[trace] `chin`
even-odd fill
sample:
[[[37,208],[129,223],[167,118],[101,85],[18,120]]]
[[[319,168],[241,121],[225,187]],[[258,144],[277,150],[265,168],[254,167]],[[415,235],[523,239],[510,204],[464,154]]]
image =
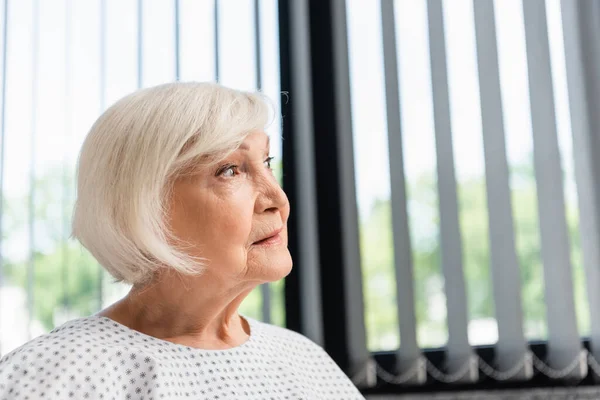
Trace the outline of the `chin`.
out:
[[[284,278],[291,272],[293,264],[289,251],[286,248],[284,254],[278,255],[278,257],[274,257],[269,263],[270,265],[266,270],[273,273],[272,278],[268,281],[276,281],[280,280]]]
[[[264,258],[254,260],[253,264],[257,266],[256,270],[260,275],[261,280],[268,282],[272,282],[280,280],[286,277],[291,272],[293,263],[289,252],[287,248],[284,248]]]

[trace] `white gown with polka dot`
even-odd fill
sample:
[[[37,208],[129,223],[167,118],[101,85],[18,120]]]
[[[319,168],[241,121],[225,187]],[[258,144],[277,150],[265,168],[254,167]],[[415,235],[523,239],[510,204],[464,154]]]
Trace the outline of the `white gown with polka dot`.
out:
[[[65,399],[102,399],[106,400],[129,399],[133,400],[152,399],[342,399],[365,399],[323,349],[305,337],[289,330],[260,322],[246,317],[251,329],[250,338],[240,346],[225,350],[203,350],[176,344],[155,338],[130,329],[105,317],[93,316],[71,321],[13,351],[0,360],[0,400]]]

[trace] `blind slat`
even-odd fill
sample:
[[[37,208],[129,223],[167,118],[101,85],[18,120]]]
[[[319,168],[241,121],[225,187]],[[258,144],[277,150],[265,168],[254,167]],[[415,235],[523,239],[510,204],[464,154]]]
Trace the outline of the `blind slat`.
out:
[[[597,314],[600,304],[600,226],[600,161],[598,154],[600,149],[596,137],[600,129],[600,117],[597,110],[600,99],[600,83],[597,78],[600,67],[600,27],[597,22],[600,17],[600,6],[599,2],[562,1],[562,14],[568,93],[570,103],[571,123],[573,138],[575,179],[576,178],[580,217],[580,229],[581,245],[586,276],[587,293],[590,311],[591,327],[590,337],[592,352],[596,359],[600,359],[600,319]]]
[[[173,24],[175,33],[175,80],[178,81],[181,79],[181,41],[179,38],[181,22],[181,17],[180,19],[179,14],[181,7],[181,0],[175,0],[175,19]]]
[[[451,372],[459,369],[474,356],[468,340],[468,324],[467,305],[461,236],[459,221],[457,192],[450,117],[443,11],[441,0],[428,0],[428,18],[432,82],[432,89],[436,146],[440,220],[442,270],[444,275],[447,306],[448,343],[447,348],[448,367]],[[462,381],[476,381],[478,377],[477,363],[472,367]]]
[[[70,229],[70,214],[67,210],[71,203],[72,196],[75,196],[75,188],[70,179],[72,166],[71,161],[72,155],[68,144],[72,141],[73,135],[72,110],[73,110],[72,101],[72,84],[70,78],[73,68],[72,61],[71,31],[72,33],[72,0],[66,0],[65,9],[65,62],[64,85],[65,96],[64,117],[65,130],[63,156],[63,182],[62,205],[62,256],[61,275],[62,295],[64,302],[62,305],[66,310],[70,310],[69,284],[68,286],[71,260],[69,256],[68,241]]]
[[[386,104],[387,110],[388,146],[389,150],[392,211],[393,242],[396,278],[396,291],[401,343],[401,347],[398,354],[399,364],[406,363],[412,364],[420,355],[416,337],[416,328],[415,303],[413,289],[413,264],[407,210],[406,190],[400,114],[400,103],[399,84],[397,60],[394,3],[390,1],[382,1],[381,6],[381,11]]]
[[[31,106],[31,130],[29,179],[28,214],[28,235],[29,257],[27,265],[27,289],[28,327],[28,339],[32,339],[32,323],[34,316],[34,299],[35,249],[36,244],[35,235],[35,206],[36,202],[35,189],[35,151],[37,127],[38,85],[39,81],[38,77],[39,39],[39,0],[34,0],[33,5],[32,28],[32,66],[31,75],[32,79]]]
[[[262,62],[261,55],[262,57],[261,42],[261,27],[260,4],[259,0],[254,0],[254,26],[255,48],[256,70],[256,86],[257,90],[261,91],[263,86],[262,71]]]
[[[4,201],[4,191],[5,147],[5,119],[7,64],[8,22],[8,0],[4,0],[3,5],[3,20],[2,43],[2,78],[0,113],[0,311],[4,307],[1,296],[4,285],[4,262],[3,243],[2,239],[4,235],[3,225]],[[0,357],[3,353],[2,344],[0,340]],[[0,321],[2,316],[0,314]],[[2,328],[0,323],[0,330]]]
[[[400,102],[398,68],[397,62],[394,1],[381,1],[381,12],[386,101],[387,115],[388,143],[390,166],[393,242],[396,284],[396,295],[400,337],[400,346],[397,353],[397,372],[402,373],[413,367],[422,356],[417,342],[412,251],[407,210],[407,203],[401,123],[400,116]],[[424,369],[410,381],[414,383],[423,383],[427,377]]]
[[[215,69],[215,82],[219,82],[220,78],[220,53],[219,49],[220,45],[219,34],[219,0],[214,0],[214,41]]]
[[[331,1],[333,52],[333,65],[337,75],[333,76],[337,102],[336,107],[337,114],[331,117],[336,118],[339,131],[347,134],[337,136],[339,140],[337,144],[339,151],[340,209],[342,225],[343,264],[346,273],[344,281],[347,307],[349,311],[346,315],[348,323],[347,337],[351,370],[363,369],[367,362],[371,357],[366,345],[362,280],[362,274],[360,262],[358,213],[356,201],[354,158],[350,96],[350,83],[348,53],[346,7],[345,3],[340,1]]]
[[[143,0],[138,0],[137,11],[137,24],[138,28],[137,47],[137,89],[141,88],[143,84],[143,28],[144,30],[143,21]]]
[[[179,82],[181,74],[180,62],[181,58],[180,43],[180,0],[174,0],[174,35],[175,49],[174,53],[175,71],[175,80]]]
[[[580,355],[581,346],[576,324],[569,240],[566,220],[563,178],[555,118],[555,113],[545,6],[544,0],[529,0],[523,2],[530,96],[534,152],[534,161],[539,213],[542,261],[544,265],[545,297],[547,307],[548,341],[549,350],[548,361],[553,367],[559,368],[567,365]],[[584,365],[581,369],[574,371],[573,376],[580,376],[587,371]]]
[[[260,36],[261,38],[261,26],[259,2],[258,0],[254,0],[253,4],[254,16],[254,37],[256,68],[255,74],[256,76],[256,90],[261,91],[262,89],[262,77]],[[271,323],[271,310],[272,306],[271,295],[271,286],[268,282],[260,286],[262,302],[262,320],[266,323]]]
[[[106,0],[100,0],[100,43],[99,47],[100,53],[100,91],[99,95],[100,99],[99,104],[99,113],[105,112],[106,104],[106,83],[107,79],[106,74],[106,41],[107,19],[107,13]],[[104,277],[106,272],[100,263],[96,262],[96,265],[98,269],[97,282],[98,309],[102,309],[104,305]]]
[[[474,2],[474,11],[482,120],[490,240],[491,266],[495,310],[498,328],[498,337],[496,361],[500,369],[506,370],[512,367],[526,356],[527,346],[523,330],[523,320],[519,265],[515,245],[514,227],[509,182],[509,175],[503,117],[493,0],[480,0]],[[529,378],[533,371],[530,364],[515,378]]]

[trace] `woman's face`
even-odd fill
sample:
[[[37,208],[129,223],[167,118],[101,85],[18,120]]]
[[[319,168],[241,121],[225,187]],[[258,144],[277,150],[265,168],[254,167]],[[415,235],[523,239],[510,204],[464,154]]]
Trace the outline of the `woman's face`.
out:
[[[216,165],[204,168],[192,176],[175,181],[170,207],[170,225],[175,236],[191,246],[185,249],[191,254],[205,259],[207,266],[206,275],[224,282],[234,283],[263,282],[274,281],[284,277],[291,271],[292,261],[287,246],[287,225],[290,209],[288,200],[275,178],[270,167],[268,136],[262,132],[247,135],[240,148]]]

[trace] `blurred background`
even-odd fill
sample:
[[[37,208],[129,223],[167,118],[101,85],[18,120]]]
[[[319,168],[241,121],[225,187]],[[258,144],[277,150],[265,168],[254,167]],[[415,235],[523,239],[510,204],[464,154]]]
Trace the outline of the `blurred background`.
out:
[[[113,283],[110,277],[78,242],[69,238],[72,208],[76,195],[75,170],[79,149],[93,122],[112,103],[136,89],[173,81],[215,81],[242,90],[263,90],[277,105],[280,99],[277,1],[273,0],[261,1],[223,1],[201,0],[168,1],[164,0],[97,1],[49,0],[23,1],[3,1],[2,28],[2,118],[2,263],[0,267],[0,348],[2,354],[70,319],[96,312],[123,296],[129,287]],[[273,319],[283,324],[281,283],[273,285]],[[261,295],[258,291],[246,300],[244,312],[261,320]],[[272,137],[272,151],[277,160],[282,160],[279,117],[268,132]]]
[[[587,39],[600,30],[600,8],[595,0],[298,0],[3,0],[0,4],[0,194],[0,355],[68,320],[94,313],[123,296],[129,287],[115,283],[81,245],[69,238],[72,206],[76,195],[74,176],[79,148],[93,122],[106,107],[138,88],[174,81],[216,81],[236,89],[264,91],[274,102],[277,116],[269,129],[277,176],[287,191],[297,216],[290,225],[296,268],[288,280],[258,287],[243,304],[242,314],[300,331],[324,346],[368,394],[439,389],[450,382],[479,388],[505,381],[560,383],[565,378],[588,377],[587,358],[576,364],[582,348],[594,349],[588,338],[600,338],[592,315],[599,298],[589,290],[600,287],[597,252],[598,222],[596,213],[596,175],[594,145],[597,134],[597,87],[585,80],[598,75],[599,40]],[[517,366],[511,377],[490,377],[477,370],[478,356],[499,370]],[[531,353],[563,376],[548,377],[540,366],[532,367]],[[328,193],[327,184],[341,188]],[[336,334],[346,338],[334,345]]]

